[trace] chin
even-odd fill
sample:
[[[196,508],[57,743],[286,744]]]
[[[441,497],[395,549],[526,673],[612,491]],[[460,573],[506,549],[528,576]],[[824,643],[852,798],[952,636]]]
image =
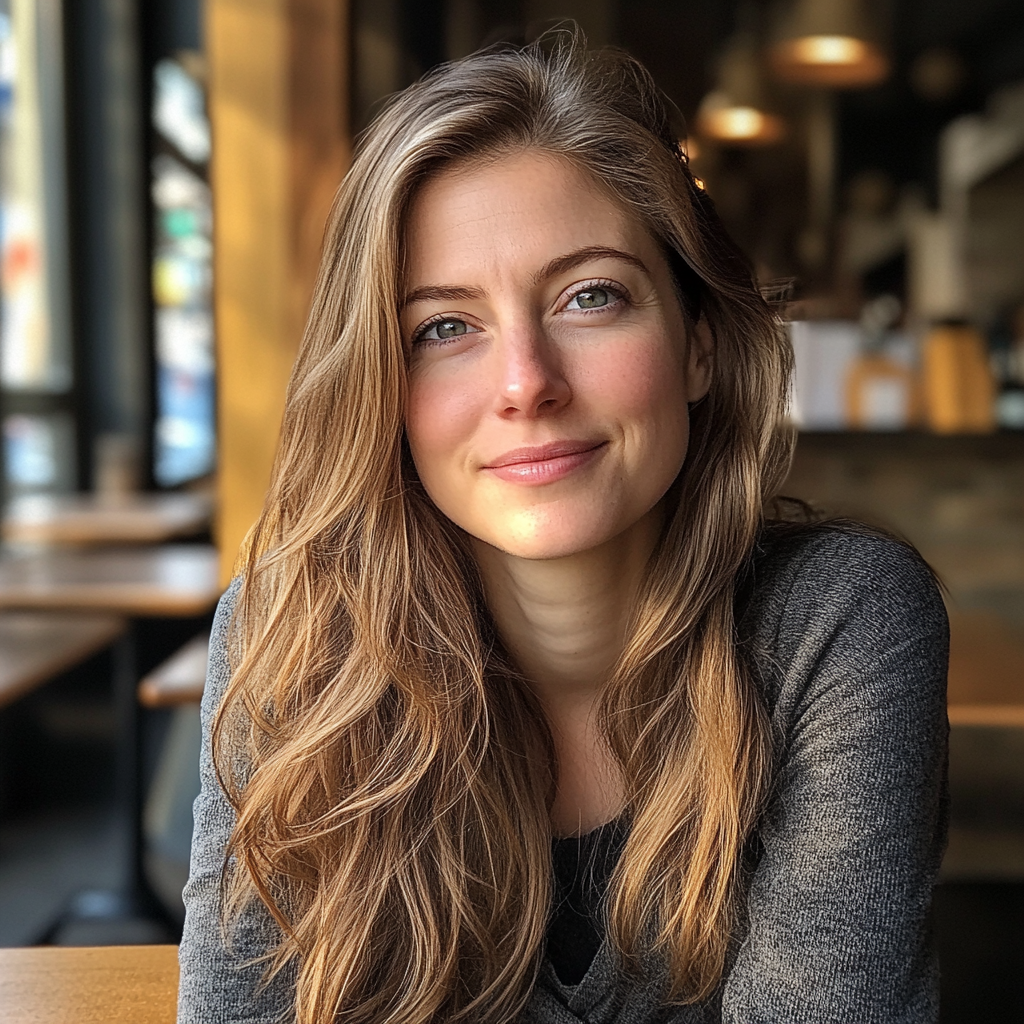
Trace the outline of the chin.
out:
[[[530,540],[490,539],[484,541],[505,554],[519,559],[536,561],[553,560],[572,556],[590,549],[593,545],[566,542],[558,543],[546,538],[535,538]]]
[[[521,515],[505,523],[490,523],[489,528],[476,534],[479,539],[511,556],[531,560],[546,560],[567,557],[591,550],[610,540],[615,532],[606,523],[550,521],[543,517]]]

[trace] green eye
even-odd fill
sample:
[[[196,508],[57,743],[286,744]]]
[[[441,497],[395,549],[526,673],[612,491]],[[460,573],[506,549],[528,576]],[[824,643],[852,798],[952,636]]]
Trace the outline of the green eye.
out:
[[[467,326],[464,321],[456,320],[447,320],[435,325],[438,338],[449,338],[467,333]]]
[[[438,321],[428,327],[420,336],[419,340],[446,340],[469,333],[470,329],[466,322],[459,319],[452,318]]]
[[[580,292],[575,295],[572,300],[576,303],[578,308],[585,309],[597,308],[607,305],[611,302],[612,297],[609,291],[603,288],[591,288]]]

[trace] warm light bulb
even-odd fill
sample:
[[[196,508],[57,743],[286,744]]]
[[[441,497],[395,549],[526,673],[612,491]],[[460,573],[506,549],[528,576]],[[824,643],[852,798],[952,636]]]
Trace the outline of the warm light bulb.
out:
[[[763,127],[765,119],[761,112],[751,107],[732,107],[720,111],[714,116],[717,121],[718,132],[721,137],[746,140],[756,138],[760,133]]]
[[[726,106],[706,102],[699,113],[698,125],[702,134],[720,141],[741,144],[768,144],[781,138],[785,130],[781,119],[749,106],[732,105]]]
[[[797,59],[806,64],[831,65],[854,65],[864,61],[867,55],[867,46],[860,40],[849,36],[831,35],[803,37],[793,41],[793,52]]]
[[[781,41],[772,48],[771,61],[777,75],[790,82],[838,88],[854,88],[871,86],[885,79],[889,70],[889,63],[883,52],[870,42],[848,35],[822,35],[803,36]]]

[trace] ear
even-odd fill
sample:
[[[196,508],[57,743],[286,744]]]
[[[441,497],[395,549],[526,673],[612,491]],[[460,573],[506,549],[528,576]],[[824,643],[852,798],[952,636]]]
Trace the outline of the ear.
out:
[[[713,367],[713,337],[706,318],[702,317],[697,324],[688,333],[688,341],[686,375],[686,399],[688,403],[697,402],[706,395],[710,387]]]

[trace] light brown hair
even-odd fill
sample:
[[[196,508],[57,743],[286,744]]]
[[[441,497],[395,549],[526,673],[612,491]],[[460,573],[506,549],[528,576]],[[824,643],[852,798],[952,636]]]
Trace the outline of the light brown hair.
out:
[[[237,816],[227,877],[228,918],[256,897],[266,904],[282,929],[269,970],[295,969],[298,1024],[454,1021],[507,1022],[520,1011],[536,978],[552,894],[549,811],[558,770],[541,709],[497,636],[465,538],[431,503],[416,475],[403,434],[407,364],[398,322],[404,219],[419,185],[455,162],[532,148],[567,159],[599,183],[663,245],[676,274],[688,324],[703,316],[715,340],[711,392],[692,412],[690,450],[670,496],[669,518],[631,614],[627,643],[599,704],[603,732],[626,781],[630,835],[608,890],[607,931],[625,971],[639,972],[656,956],[667,961],[675,1001],[704,999],[720,981],[742,898],[742,853],[764,799],[770,760],[769,728],[755,683],[735,648],[734,595],[771,498],[783,479],[793,444],[782,419],[791,360],[784,334],[679,151],[662,96],[639,63],[618,52],[587,52],[578,37],[563,35],[529,47],[484,52],[438,69],[396,97],[367,131],[332,212],[311,315],[288,391],[279,451],[264,511],[249,540],[231,642],[233,675],[215,727],[215,760]]]

